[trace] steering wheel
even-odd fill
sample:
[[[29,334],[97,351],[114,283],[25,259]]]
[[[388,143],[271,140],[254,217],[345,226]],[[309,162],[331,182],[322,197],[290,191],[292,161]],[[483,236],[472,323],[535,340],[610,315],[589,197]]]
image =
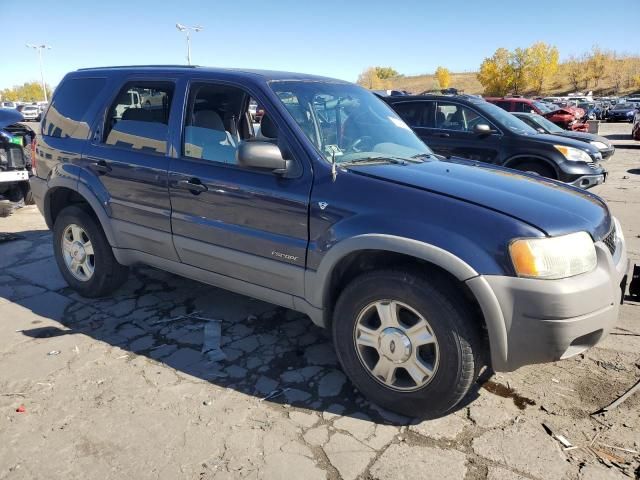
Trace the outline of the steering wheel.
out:
[[[358,153],[365,151],[370,151],[373,147],[373,137],[365,135],[359,137],[354,140],[349,148],[350,151]]]

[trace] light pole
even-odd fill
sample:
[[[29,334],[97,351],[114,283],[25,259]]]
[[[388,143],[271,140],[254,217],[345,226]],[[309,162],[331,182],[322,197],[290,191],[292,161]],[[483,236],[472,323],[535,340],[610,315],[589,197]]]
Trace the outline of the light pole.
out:
[[[26,44],[26,47],[35,49],[38,51],[40,72],[41,76],[41,80],[44,97],[45,102],[48,102],[48,97],[46,89],[46,85],[45,83],[43,69],[42,54],[42,50],[46,49],[49,50],[52,48],[49,46],[44,44],[40,45]]]
[[[192,26],[194,27],[187,26],[177,23],[176,26],[177,29],[182,32],[186,32],[187,46],[187,55],[188,65],[191,65],[191,31],[198,32],[204,29],[202,26]]]

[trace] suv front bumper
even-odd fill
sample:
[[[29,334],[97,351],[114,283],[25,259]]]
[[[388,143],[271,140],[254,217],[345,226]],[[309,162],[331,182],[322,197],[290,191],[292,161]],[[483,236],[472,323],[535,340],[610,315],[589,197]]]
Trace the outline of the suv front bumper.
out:
[[[576,355],[595,345],[607,335],[617,322],[618,314],[626,282],[629,264],[624,239],[619,236],[616,241],[616,250],[613,256],[603,242],[596,242],[597,267],[591,272],[564,279],[554,280],[544,280],[502,276],[482,276],[466,281],[473,290],[481,283],[490,287],[498,304],[497,313],[501,312],[505,330],[497,333],[495,328],[489,328],[492,364],[494,371],[512,371],[524,365],[556,361]]]

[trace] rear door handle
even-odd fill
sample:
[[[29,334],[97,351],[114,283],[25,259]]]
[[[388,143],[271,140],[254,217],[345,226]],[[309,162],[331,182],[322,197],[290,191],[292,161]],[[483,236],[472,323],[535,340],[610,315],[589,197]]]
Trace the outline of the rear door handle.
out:
[[[450,134],[446,133],[440,133],[436,134],[436,136],[442,138],[446,138],[450,137]]]
[[[98,172],[103,173],[108,173],[112,171],[112,168],[103,160],[101,160],[96,162],[91,165],[92,169]]]
[[[188,190],[195,194],[209,190],[206,185],[202,184],[200,180],[196,178],[193,178],[189,180],[181,180],[177,182],[177,188]]]

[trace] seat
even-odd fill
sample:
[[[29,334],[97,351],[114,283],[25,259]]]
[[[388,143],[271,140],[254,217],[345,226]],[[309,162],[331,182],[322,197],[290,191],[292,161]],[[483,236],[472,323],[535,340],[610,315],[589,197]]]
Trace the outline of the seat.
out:
[[[442,128],[444,124],[446,121],[446,117],[444,113],[444,112],[438,110],[436,113],[436,128]]]
[[[237,163],[236,158],[236,146],[230,135],[224,128],[223,122],[219,114],[213,110],[201,110],[194,113],[193,118],[193,124],[185,127],[184,152],[188,157],[198,158],[232,164]]]

